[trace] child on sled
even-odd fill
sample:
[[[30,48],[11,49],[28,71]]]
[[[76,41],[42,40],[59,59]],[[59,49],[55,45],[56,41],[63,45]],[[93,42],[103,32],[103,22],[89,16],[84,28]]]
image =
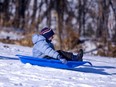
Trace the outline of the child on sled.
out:
[[[59,59],[62,63],[66,64],[68,60],[69,61],[83,61],[82,56],[83,58],[83,51],[81,48],[78,54],[76,55],[73,54],[73,53],[60,50],[56,51],[54,48],[53,44],[51,42],[53,38],[54,33],[53,30],[47,27],[46,27],[42,29],[39,34],[34,34],[32,37],[32,41],[34,45],[33,48],[33,52],[32,50],[33,54],[34,57],[43,58],[51,57],[52,58]]]

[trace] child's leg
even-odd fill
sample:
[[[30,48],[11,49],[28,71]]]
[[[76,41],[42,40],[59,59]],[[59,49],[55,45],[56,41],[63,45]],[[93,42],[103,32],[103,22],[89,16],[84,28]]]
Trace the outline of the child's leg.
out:
[[[83,59],[83,50],[81,48],[79,52],[77,55],[72,55],[74,54],[70,52],[66,52],[64,51],[58,50],[59,54],[61,55],[69,61],[72,61],[70,60],[75,61],[83,61],[82,57]]]
[[[67,59],[65,60],[72,60],[73,54],[74,53],[68,52],[63,51],[61,50],[56,51],[62,56],[65,58]]]

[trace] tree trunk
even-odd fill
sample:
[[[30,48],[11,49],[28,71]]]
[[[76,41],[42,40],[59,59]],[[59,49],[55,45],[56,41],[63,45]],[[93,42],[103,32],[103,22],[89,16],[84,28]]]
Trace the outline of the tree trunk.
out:
[[[98,16],[99,14],[98,19],[98,28],[96,32],[96,36],[102,38],[100,37],[104,38],[105,42],[107,39],[109,34],[108,33],[108,25],[107,27],[108,23],[109,11],[109,0],[99,0],[98,3],[99,7],[99,11]]]
[[[4,0],[3,5],[3,9],[2,7],[3,11],[3,26],[6,26],[7,25],[9,18],[10,20],[9,13],[9,0]]]

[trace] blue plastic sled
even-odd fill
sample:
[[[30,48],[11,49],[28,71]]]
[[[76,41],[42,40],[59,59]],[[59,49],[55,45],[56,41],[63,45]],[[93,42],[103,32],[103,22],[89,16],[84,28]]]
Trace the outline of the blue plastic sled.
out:
[[[61,63],[61,61],[53,59],[39,58],[34,57],[30,56],[19,55],[15,55],[18,56],[21,62],[25,64],[25,63],[29,63],[33,65],[35,65],[47,67],[60,68],[74,68],[81,65],[88,64],[92,66],[92,63],[87,61],[81,61],[83,62],[79,61],[78,62],[76,61],[68,61],[68,63],[66,64]]]

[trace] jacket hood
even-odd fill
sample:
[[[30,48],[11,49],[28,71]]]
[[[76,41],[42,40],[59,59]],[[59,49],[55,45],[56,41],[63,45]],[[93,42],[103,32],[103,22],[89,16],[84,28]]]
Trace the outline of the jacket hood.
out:
[[[35,44],[40,41],[45,40],[45,37],[41,35],[35,34],[32,36],[32,40],[33,44]]]

